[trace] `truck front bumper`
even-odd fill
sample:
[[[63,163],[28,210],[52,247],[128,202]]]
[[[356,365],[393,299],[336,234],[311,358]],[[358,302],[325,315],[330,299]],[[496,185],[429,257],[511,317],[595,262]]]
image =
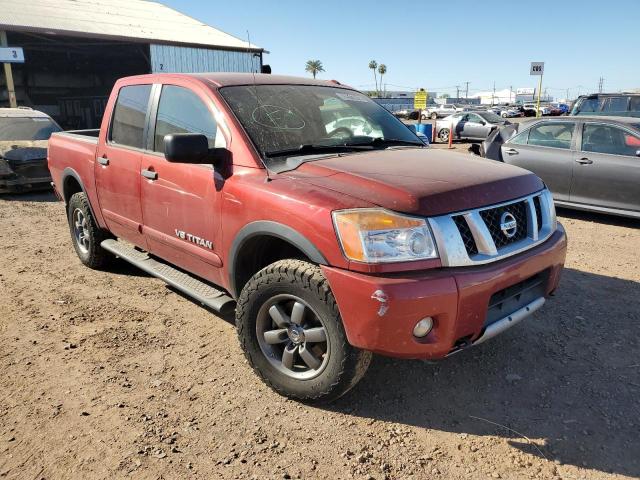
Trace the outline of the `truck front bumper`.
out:
[[[350,345],[384,355],[404,358],[439,359],[494,336],[533,313],[557,287],[565,260],[567,243],[564,229],[558,223],[558,230],[545,242],[521,254],[493,263],[477,267],[443,268],[420,272],[391,274],[380,276],[359,273],[326,266],[322,267],[337,302]],[[433,327],[429,334],[422,338],[414,337],[413,332],[416,323],[426,317],[432,317]]]

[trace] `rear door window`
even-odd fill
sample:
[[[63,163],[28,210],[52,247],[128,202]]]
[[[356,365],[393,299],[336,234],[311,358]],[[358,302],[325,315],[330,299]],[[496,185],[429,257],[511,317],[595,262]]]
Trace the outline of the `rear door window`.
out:
[[[532,145],[555,148],[570,149],[575,123],[569,122],[545,123],[547,122],[535,126],[530,129],[528,139],[528,145]]]
[[[111,127],[110,136],[110,141],[115,144],[138,148],[143,148],[143,137],[147,110],[151,89],[151,85],[135,85],[131,86],[126,86],[120,89],[114,110]]]
[[[588,152],[601,153],[616,155],[635,156],[640,149],[640,137],[637,136],[625,130],[611,125],[595,124],[585,124],[583,128],[582,143],[582,151]]]

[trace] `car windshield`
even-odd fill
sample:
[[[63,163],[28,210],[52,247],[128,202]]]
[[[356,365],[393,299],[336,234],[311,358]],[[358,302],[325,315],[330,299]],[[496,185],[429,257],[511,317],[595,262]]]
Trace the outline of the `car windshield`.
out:
[[[504,121],[502,118],[494,113],[490,112],[480,112],[479,115],[480,115],[486,120],[490,123],[500,123]]]
[[[0,141],[11,141],[48,140],[52,133],[61,131],[60,127],[50,119],[45,117],[0,117]]]
[[[285,85],[267,85],[233,86],[221,88],[220,92],[227,102],[263,157],[268,167],[280,158],[320,153],[357,151],[363,148],[383,148],[393,145],[423,146],[423,142],[400,121],[385,109],[361,93],[343,88],[291,84]]]

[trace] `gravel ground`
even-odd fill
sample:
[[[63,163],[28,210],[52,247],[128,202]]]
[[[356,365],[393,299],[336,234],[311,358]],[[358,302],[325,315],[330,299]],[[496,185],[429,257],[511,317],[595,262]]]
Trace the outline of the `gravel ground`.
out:
[[[565,211],[558,212],[571,240],[569,254],[559,294],[534,316],[491,342],[436,364],[375,357],[368,374],[352,392],[330,407],[313,407],[286,400],[262,385],[249,369],[238,346],[232,318],[220,318],[121,261],[104,273],[82,267],[71,246],[62,205],[49,194],[0,198],[0,479],[120,478],[356,478],[360,479],[495,478],[552,478],[595,479],[640,476],[640,345],[640,222]]]

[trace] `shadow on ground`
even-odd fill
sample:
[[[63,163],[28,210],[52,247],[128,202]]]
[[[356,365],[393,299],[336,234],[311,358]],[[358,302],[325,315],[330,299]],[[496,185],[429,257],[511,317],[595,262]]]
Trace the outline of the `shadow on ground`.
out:
[[[59,201],[51,189],[46,191],[42,191],[32,192],[5,194],[7,193],[0,194],[0,200],[7,201],[32,202],[55,202]]]
[[[582,467],[634,476],[640,476],[640,447],[638,442],[640,427],[640,346],[640,283],[567,269],[557,296],[551,299],[536,315],[490,342],[433,365],[417,361],[405,361],[376,357],[368,373],[356,388],[343,399],[327,408],[356,416],[451,432],[505,437],[513,447],[534,455]],[[525,436],[537,445],[529,444]]]
[[[558,216],[589,222],[606,224],[609,225],[630,228],[640,229],[640,219],[630,218],[599,213],[576,210],[559,207],[557,207],[557,212]]]

